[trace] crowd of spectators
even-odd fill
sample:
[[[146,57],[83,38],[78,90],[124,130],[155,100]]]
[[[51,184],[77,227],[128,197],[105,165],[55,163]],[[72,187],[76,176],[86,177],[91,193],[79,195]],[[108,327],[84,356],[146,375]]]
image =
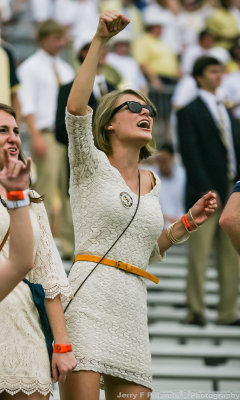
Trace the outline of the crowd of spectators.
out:
[[[99,99],[105,93],[114,89],[134,88],[149,96],[158,110],[158,118],[153,135],[159,151],[163,143],[170,142],[177,154],[175,164],[181,163],[176,115],[199,95],[198,83],[191,74],[198,57],[211,57],[218,61],[223,77],[214,90],[214,95],[237,121],[239,131],[240,123],[240,22],[240,0],[234,0],[40,0],[0,0],[1,31],[0,63],[3,72],[0,76],[0,101],[11,104],[16,108],[18,119],[22,118],[26,123],[30,139],[29,151],[32,155],[37,168],[37,180],[36,187],[45,194],[49,217],[53,219],[54,193],[62,199],[62,206],[64,221],[60,222],[56,235],[61,236],[62,229],[68,231],[67,238],[62,233],[62,257],[71,258],[73,251],[73,235],[67,194],[67,139],[64,120],[64,111],[75,73],[88,51],[100,13],[107,9],[114,9],[122,12],[132,21],[125,30],[110,41],[101,57],[91,99],[91,106],[95,109]],[[46,176],[41,172],[41,168],[47,165],[46,158],[48,152],[51,167],[47,167]],[[64,193],[58,181],[64,169]],[[23,37],[23,43],[19,44],[19,37]],[[14,61],[14,53],[18,55]]]

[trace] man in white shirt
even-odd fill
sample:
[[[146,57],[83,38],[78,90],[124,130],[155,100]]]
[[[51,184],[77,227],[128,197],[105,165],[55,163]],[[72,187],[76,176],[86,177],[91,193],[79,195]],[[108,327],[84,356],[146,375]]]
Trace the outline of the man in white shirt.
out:
[[[206,28],[199,33],[198,39],[198,43],[191,44],[187,46],[183,53],[181,61],[181,72],[184,74],[191,74],[194,63],[196,59],[202,56],[211,56],[216,58],[224,64],[227,64],[230,58],[230,54],[227,50],[220,47],[214,47],[215,41],[214,37]]]
[[[231,104],[232,113],[239,123],[239,128],[240,126],[240,89],[239,91],[240,85],[240,70],[225,75],[223,81],[223,87],[226,92],[226,94]]]
[[[240,325],[240,320],[238,316],[238,287],[239,281],[238,262],[238,255],[224,231],[218,226],[222,208],[226,202],[236,178],[239,174],[240,156],[240,139],[237,125],[228,112],[224,104],[217,99],[216,92],[221,83],[223,72],[222,64],[216,59],[212,57],[201,57],[195,63],[193,69],[193,75],[197,83],[199,90],[197,98],[177,112],[178,126],[178,138],[183,162],[186,168],[187,177],[186,194],[186,209],[190,208],[198,197],[211,190],[216,191],[219,208],[214,217],[203,227],[192,234],[189,241],[188,275],[187,282],[187,298],[189,310],[188,317],[188,323],[201,325],[205,324],[203,299],[205,274],[210,251],[214,243],[216,247],[216,265],[218,270],[219,288],[218,323],[229,325]]]
[[[118,71],[122,77],[123,81],[121,85],[121,89],[130,88],[147,94],[147,82],[139,66],[135,60],[130,56],[131,37],[128,31],[122,31],[117,35],[112,38],[111,43],[111,51],[107,53],[106,58],[106,62]]]
[[[186,176],[184,168],[180,164],[176,159],[173,146],[171,143],[164,143],[159,147],[159,152],[155,158],[156,162],[149,168],[154,171],[161,180],[161,189],[159,197],[159,200],[163,214],[164,220],[164,227],[165,229],[172,223],[176,221],[181,218],[185,211],[185,190]]]
[[[74,71],[70,65],[58,57],[59,52],[66,46],[66,32],[65,27],[53,20],[46,20],[39,24],[37,35],[39,45],[39,49],[30,57],[23,62],[18,68],[18,73],[21,84],[19,91],[19,97],[21,105],[22,114],[25,118],[26,123],[30,134],[31,144],[31,154],[37,168],[37,180],[35,188],[40,194],[45,196],[45,205],[51,222],[53,215],[53,201],[57,189],[60,171],[62,172],[66,157],[65,152],[65,148],[56,142],[54,131],[55,129],[55,120],[57,96],[60,84],[66,84],[74,78]]]

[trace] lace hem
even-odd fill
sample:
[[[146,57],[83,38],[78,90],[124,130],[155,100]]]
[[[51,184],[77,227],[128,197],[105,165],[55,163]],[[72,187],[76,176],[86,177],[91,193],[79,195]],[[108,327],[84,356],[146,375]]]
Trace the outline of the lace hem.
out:
[[[53,390],[52,383],[48,380],[46,380],[46,379],[41,382],[37,379],[26,377],[19,377],[11,376],[13,377],[8,376],[10,377],[0,377],[0,394],[4,392],[6,392],[12,396],[20,392],[22,392],[27,395],[29,396],[34,393],[38,391],[41,395],[45,396],[49,394],[53,395]]]
[[[145,373],[140,373],[133,371],[127,370],[123,368],[114,367],[114,366],[106,364],[96,360],[89,360],[85,358],[77,359],[77,365],[74,370],[75,371],[85,370],[89,370],[103,374],[112,376],[120,378],[146,387],[152,390],[152,376]],[[104,391],[104,385],[103,376],[101,376],[100,384],[100,388]]]
[[[44,287],[45,297],[48,299],[53,299],[59,294],[68,300],[72,298],[72,292],[68,284],[65,282],[62,283],[54,285],[56,286],[50,287]]]

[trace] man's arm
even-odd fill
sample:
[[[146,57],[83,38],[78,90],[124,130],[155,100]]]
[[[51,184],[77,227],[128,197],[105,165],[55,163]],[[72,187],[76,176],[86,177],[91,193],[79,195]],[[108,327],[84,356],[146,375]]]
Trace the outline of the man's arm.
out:
[[[180,152],[182,157],[183,163],[187,171],[188,179],[197,194],[202,194],[212,189],[212,185],[209,179],[208,172],[203,162],[202,157],[201,151],[199,145],[199,141],[197,132],[199,123],[201,123],[201,117],[197,118],[191,107],[189,110],[189,106],[184,106],[181,110],[177,112],[177,130],[179,145]]]
[[[68,146],[68,136],[65,123],[65,112],[67,104],[68,97],[72,86],[72,84],[68,84],[60,87],[58,95],[57,104],[55,127],[56,140],[61,143],[67,146]]]
[[[231,240],[233,245],[239,254],[240,254],[240,192],[236,192],[232,193],[224,209],[220,219],[219,223],[222,228],[227,234]]]

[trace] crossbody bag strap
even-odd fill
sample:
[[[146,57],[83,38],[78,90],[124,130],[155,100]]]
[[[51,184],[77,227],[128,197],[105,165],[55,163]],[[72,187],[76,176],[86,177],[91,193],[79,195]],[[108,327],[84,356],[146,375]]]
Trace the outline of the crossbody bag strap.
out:
[[[0,245],[0,251],[1,251],[5,244],[9,236],[10,230],[10,228],[9,228],[5,236],[4,237],[4,238],[1,244]]]
[[[75,292],[73,296],[70,300],[66,307],[65,306],[64,313],[65,313],[71,303],[73,299],[76,295],[82,286],[89,277],[94,271],[96,268],[106,256],[115,245],[118,241],[123,235],[132,223],[136,215],[137,211],[139,207],[140,199],[140,172],[138,169],[138,177],[139,185],[138,200],[137,205],[134,213],[131,219],[128,224],[125,228],[117,238],[108,250],[102,257],[92,270],[86,277]]]
[[[0,245],[0,251],[1,251],[5,244],[9,236],[10,230],[10,226],[1,244]],[[6,203],[2,198],[0,194],[0,201],[5,208],[7,208],[7,205]]]

